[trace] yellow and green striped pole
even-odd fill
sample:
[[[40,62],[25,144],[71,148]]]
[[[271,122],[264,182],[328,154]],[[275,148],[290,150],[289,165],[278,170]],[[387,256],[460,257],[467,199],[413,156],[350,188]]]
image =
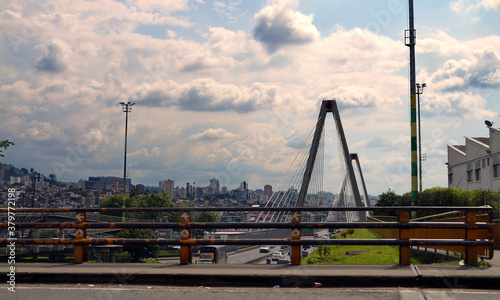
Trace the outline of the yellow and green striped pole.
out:
[[[410,89],[411,97],[410,101],[411,113],[411,197],[412,205],[418,205],[418,165],[417,142],[417,128],[416,117],[417,113],[416,102],[416,83],[415,60],[415,42],[416,36],[414,26],[413,0],[409,0],[409,34],[405,35],[410,40],[405,43],[410,49]]]
[[[417,138],[416,113],[416,95],[412,93],[411,96],[411,182],[412,194],[411,192],[412,205],[416,205],[418,201],[418,165]]]

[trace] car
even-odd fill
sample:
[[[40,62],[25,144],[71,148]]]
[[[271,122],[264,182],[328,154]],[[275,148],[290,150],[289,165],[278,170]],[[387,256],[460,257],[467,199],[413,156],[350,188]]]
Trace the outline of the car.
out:
[[[271,260],[274,261],[276,261],[283,257],[283,256],[282,252],[274,252],[271,256]]]
[[[302,253],[302,257],[307,257],[309,254],[309,252],[305,250],[303,250]]]
[[[318,238],[320,236],[318,234],[314,234],[314,238]]]
[[[260,249],[260,253],[269,253],[270,251],[270,247],[265,245],[263,246],[261,246]]]
[[[278,259],[277,264],[290,264],[290,261],[286,259],[282,258],[280,259]]]

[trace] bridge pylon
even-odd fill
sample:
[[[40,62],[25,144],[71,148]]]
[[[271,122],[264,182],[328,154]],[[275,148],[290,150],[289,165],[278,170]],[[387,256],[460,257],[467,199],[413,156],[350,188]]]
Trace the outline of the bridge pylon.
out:
[[[354,171],[351,154],[350,155],[337,105],[336,100],[332,99],[333,100],[323,100],[317,122],[306,166],[302,180],[301,188],[299,194],[296,204],[297,207],[305,206],[304,205],[307,194],[320,142],[323,131],[327,113],[332,113],[333,117],[338,133],[347,171],[347,175],[351,184],[352,192],[357,207],[365,207],[361,198]],[[366,211],[359,211],[359,217],[362,222],[366,221]],[[369,199],[365,199],[366,203],[369,203]],[[367,197],[366,192],[364,197]]]

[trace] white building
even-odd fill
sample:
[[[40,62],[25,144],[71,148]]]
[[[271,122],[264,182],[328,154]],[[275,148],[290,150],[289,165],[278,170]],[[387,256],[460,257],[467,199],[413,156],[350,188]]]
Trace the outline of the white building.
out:
[[[21,177],[15,176],[11,176],[10,179],[10,185],[16,184],[17,182],[17,184],[21,183]]]
[[[471,137],[465,136],[465,145],[448,145],[448,187],[453,188],[476,190],[480,189],[487,190],[500,190],[500,128],[489,127],[489,137]]]
[[[159,187],[159,191],[168,195],[172,198],[174,195],[175,197],[174,185],[174,181],[169,179],[168,180],[160,181],[158,187]]]

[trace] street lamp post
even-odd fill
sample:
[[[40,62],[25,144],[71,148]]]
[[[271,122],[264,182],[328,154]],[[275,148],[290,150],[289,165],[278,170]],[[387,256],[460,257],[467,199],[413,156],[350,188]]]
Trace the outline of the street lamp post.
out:
[[[134,103],[130,102],[124,103],[126,102],[119,102],[122,106],[123,113],[124,111],[126,115],[125,126],[125,135],[124,156],[124,164],[123,183],[123,195],[126,195],[126,167],[127,147],[127,138],[128,118],[128,113],[131,112],[132,106],[136,104]],[[125,219],[125,212],[122,212],[122,220],[124,223]],[[126,202],[124,196],[123,203],[123,208],[125,208]]]
[[[421,133],[420,110],[421,112],[420,105],[420,94],[422,94],[425,87],[426,87],[426,83],[422,83],[422,84],[417,83],[416,86],[417,90],[416,92],[417,96],[418,116],[418,135],[419,155],[419,173],[420,193],[422,190],[422,156],[423,156],[421,148]]]

